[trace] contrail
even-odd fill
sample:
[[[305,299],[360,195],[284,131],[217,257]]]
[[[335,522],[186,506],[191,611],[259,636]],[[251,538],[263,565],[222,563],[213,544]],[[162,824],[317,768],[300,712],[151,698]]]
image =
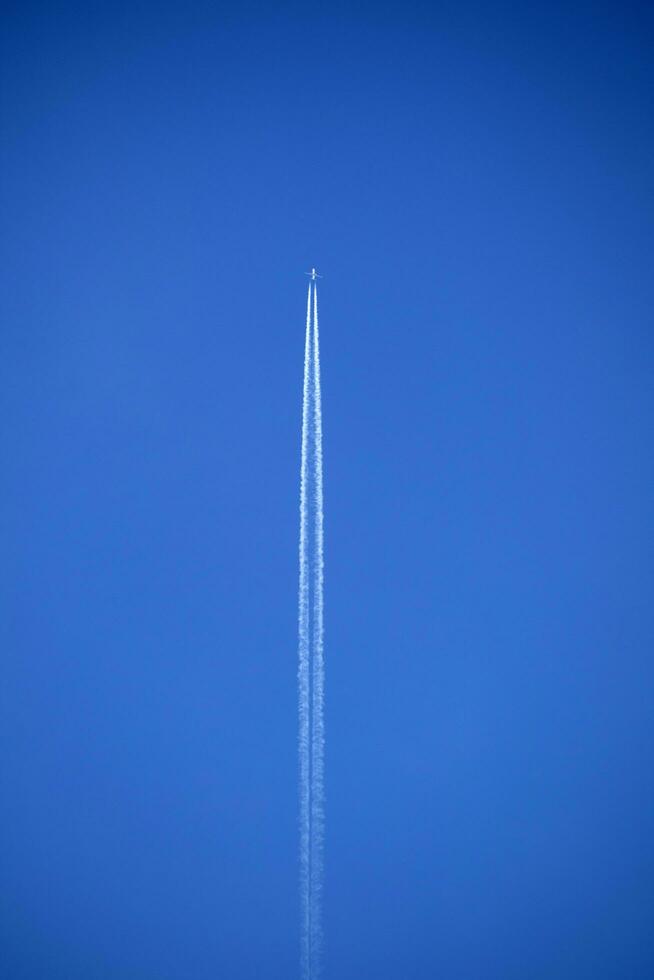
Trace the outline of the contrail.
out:
[[[312,951],[318,967],[322,941],[321,900],[322,894],[324,835],[324,690],[323,614],[324,538],[321,387],[317,295],[317,287],[314,283],[313,364],[314,476],[315,510],[313,572],[314,579],[312,647],[312,733],[311,784],[311,889],[313,909],[312,920]]]
[[[299,721],[301,964],[303,980],[318,980],[321,966],[322,936],[321,902],[323,879],[324,819],[324,744],[323,565],[323,475],[321,394],[317,294],[315,277],[309,285],[305,342],[300,497],[299,584],[299,654],[298,673]]]
[[[310,393],[309,375],[311,363],[311,285],[309,285],[307,304],[304,365],[300,491],[299,579],[298,644],[299,755],[300,861],[301,943],[301,964],[303,977],[310,977],[311,897],[310,853],[310,662],[309,607],[308,506],[309,407]]]

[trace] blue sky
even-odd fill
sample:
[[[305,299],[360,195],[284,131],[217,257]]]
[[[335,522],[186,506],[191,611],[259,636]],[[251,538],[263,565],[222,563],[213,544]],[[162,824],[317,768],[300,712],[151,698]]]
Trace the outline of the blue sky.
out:
[[[654,605],[652,601],[654,128],[651,12],[643,4],[141,4],[9,4],[1,29],[1,276],[2,758],[0,929],[2,972],[14,980],[244,980],[298,976],[296,604],[300,401],[307,268],[319,267],[325,445],[327,725],[326,980],[585,980],[644,980],[654,974],[652,740]]]

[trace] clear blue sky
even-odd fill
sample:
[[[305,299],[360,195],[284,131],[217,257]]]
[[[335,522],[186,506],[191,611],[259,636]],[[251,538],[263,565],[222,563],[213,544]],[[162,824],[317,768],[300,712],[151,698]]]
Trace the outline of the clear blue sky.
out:
[[[296,602],[300,402],[306,281],[301,273],[314,264],[326,275],[320,289],[325,445],[327,723],[326,980],[649,980],[654,974],[653,640],[654,210],[654,19],[646,3],[459,3],[9,4],[3,12],[0,166],[1,632],[0,974],[14,980],[290,980],[298,971],[296,739]]]

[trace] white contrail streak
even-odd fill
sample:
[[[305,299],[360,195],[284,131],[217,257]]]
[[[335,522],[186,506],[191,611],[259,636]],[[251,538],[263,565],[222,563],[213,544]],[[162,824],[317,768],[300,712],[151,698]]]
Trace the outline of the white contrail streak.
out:
[[[321,966],[322,934],[321,904],[323,879],[324,821],[324,742],[323,565],[323,475],[321,393],[317,295],[315,281],[309,287],[305,343],[300,494],[299,592],[299,654],[298,673],[299,719],[301,965],[303,980],[318,980]]]
[[[311,842],[312,950],[318,973],[322,943],[321,899],[322,894],[324,834],[324,716],[323,587],[324,563],[323,544],[324,532],[321,387],[317,295],[317,288],[314,284],[313,362],[314,480],[313,488],[315,504],[313,571],[314,585],[313,599],[312,664],[311,823]]]
[[[301,964],[303,977],[310,977],[311,894],[310,855],[310,672],[309,595],[308,507],[309,407],[310,392],[309,377],[311,362],[311,285],[309,285],[307,304],[304,364],[300,490],[299,578],[298,643],[299,758],[299,802],[300,840],[299,845],[301,920]]]

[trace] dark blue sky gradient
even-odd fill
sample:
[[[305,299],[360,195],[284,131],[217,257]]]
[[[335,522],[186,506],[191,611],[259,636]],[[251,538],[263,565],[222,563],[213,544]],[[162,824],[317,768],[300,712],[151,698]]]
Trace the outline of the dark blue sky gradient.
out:
[[[288,980],[298,975],[296,736],[296,610],[299,440],[306,268],[320,268],[326,499],[327,782],[326,980],[649,980],[654,974],[653,652],[654,198],[654,19],[646,4],[472,3],[439,4],[12,4],[4,6],[1,51],[1,632],[0,975],[15,980]]]

